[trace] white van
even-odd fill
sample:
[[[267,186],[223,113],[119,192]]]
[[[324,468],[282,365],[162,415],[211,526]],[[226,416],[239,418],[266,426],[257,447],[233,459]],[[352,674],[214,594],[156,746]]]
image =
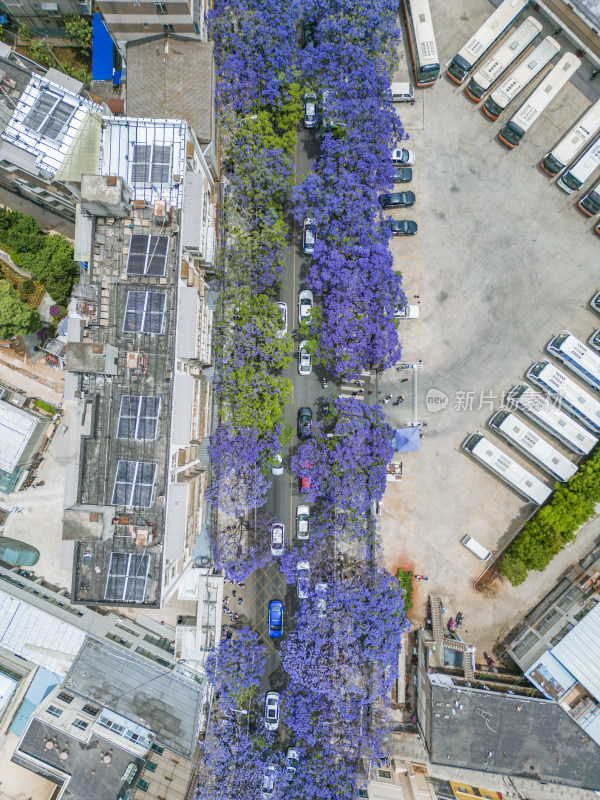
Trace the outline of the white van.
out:
[[[391,83],[392,102],[414,102],[414,87],[411,83],[408,82],[404,83]]]
[[[491,551],[487,549],[470,535],[466,534],[461,540],[461,542],[471,553],[484,562],[488,561],[492,555]]]

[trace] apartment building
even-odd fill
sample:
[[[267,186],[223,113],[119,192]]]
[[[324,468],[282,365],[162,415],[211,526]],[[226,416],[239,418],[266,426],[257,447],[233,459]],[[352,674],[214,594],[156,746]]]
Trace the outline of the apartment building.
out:
[[[64,19],[69,16],[76,15],[92,15],[92,0],[56,0],[52,2],[34,2],[30,0],[3,0],[2,5],[3,9],[15,24],[27,26],[34,34],[43,37],[64,36]]]

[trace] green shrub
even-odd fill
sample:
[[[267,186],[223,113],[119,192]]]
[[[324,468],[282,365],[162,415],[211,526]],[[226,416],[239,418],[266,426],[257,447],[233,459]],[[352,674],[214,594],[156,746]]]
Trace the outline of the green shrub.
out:
[[[88,56],[91,51],[92,39],[92,27],[88,21],[82,16],[71,16],[65,18],[65,30],[67,38],[76,44],[80,46],[84,54]]]
[[[13,336],[35,332],[41,324],[41,319],[38,313],[27,305],[8,280],[0,279],[0,338],[7,339]]]
[[[58,409],[42,400],[37,400],[36,405],[39,409],[47,412],[53,415],[58,413]]]
[[[405,571],[401,569],[398,569],[396,576],[404,592],[404,598],[405,612],[407,612],[413,607],[413,585],[414,573],[411,571]]]

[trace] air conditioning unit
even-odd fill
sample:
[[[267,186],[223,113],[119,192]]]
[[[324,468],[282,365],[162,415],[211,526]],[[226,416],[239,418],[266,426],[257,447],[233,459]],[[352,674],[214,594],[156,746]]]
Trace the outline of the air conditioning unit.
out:
[[[165,199],[161,199],[154,202],[154,216],[160,218],[165,218],[169,212],[170,208],[167,203]]]

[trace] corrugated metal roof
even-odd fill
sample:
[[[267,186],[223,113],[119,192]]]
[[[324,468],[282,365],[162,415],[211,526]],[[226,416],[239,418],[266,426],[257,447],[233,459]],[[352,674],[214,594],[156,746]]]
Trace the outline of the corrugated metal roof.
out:
[[[11,472],[15,469],[24,450],[36,427],[37,419],[30,414],[3,401],[0,401],[0,469]]]
[[[98,175],[100,170],[100,154],[102,127],[101,116],[94,114],[88,113],[84,118],[56,173],[56,179],[63,181],[80,182],[82,174]]]
[[[114,54],[113,56],[114,47],[112,39],[100,13],[96,13],[93,17],[92,61],[92,75],[94,80],[111,80],[113,76]]]
[[[553,655],[578,681],[583,686],[600,702],[600,604],[597,604],[551,651]]]
[[[187,493],[188,489],[187,484],[170,484],[168,488],[168,495],[166,521],[165,535],[166,539],[165,544],[165,557],[170,560],[175,561],[183,557],[184,551],[187,514]]]
[[[184,190],[184,202],[182,210],[182,238],[183,246],[195,249],[201,249],[202,241],[202,221],[204,190],[204,176],[200,173],[186,172]]]
[[[172,428],[171,443],[175,446],[189,446],[192,421],[192,409],[194,386],[194,378],[188,375],[184,375],[176,373],[173,382],[172,405]]]
[[[196,343],[198,319],[198,305],[199,299],[197,290],[193,287],[180,287],[179,294],[179,299],[177,311],[177,332],[176,355],[179,358],[195,358],[196,354]]]

